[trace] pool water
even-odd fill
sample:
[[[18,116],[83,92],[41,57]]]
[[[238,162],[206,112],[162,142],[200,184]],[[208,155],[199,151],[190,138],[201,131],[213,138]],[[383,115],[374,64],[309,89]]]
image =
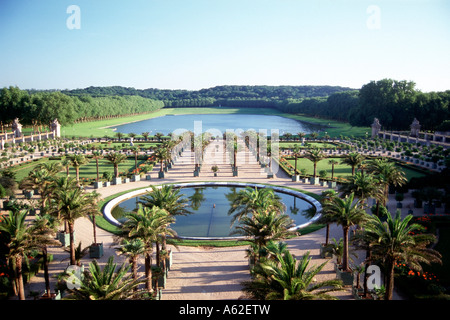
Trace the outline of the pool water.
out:
[[[154,118],[122,125],[115,127],[116,132],[141,134],[144,132],[149,132],[151,136],[158,132],[166,135],[169,133],[180,134],[187,130],[194,132],[198,129],[205,133],[208,129],[215,137],[218,130],[222,134],[230,130],[248,130],[252,129],[258,132],[262,129],[267,131],[267,135],[271,135],[271,129],[277,130],[280,135],[287,133],[296,134],[299,132],[310,133],[314,131],[320,131],[323,127],[319,125],[303,122],[279,116],[269,115],[245,114],[193,114],[189,115],[174,115],[158,117]]]
[[[232,187],[220,186],[214,187],[208,186],[206,187],[192,187],[182,188],[180,194],[189,200],[189,210],[194,213],[184,216],[176,216],[176,223],[170,227],[177,232],[178,236],[185,237],[229,237],[238,222],[231,226],[232,216],[227,214],[234,196],[243,188],[241,187]],[[274,192],[279,196],[286,207],[286,212],[294,221],[296,225],[300,225],[309,221],[304,213],[315,207],[306,200],[291,195],[280,192]],[[119,203],[112,211],[113,217],[123,223],[123,213],[127,211],[131,211],[137,208],[139,197],[135,197]]]

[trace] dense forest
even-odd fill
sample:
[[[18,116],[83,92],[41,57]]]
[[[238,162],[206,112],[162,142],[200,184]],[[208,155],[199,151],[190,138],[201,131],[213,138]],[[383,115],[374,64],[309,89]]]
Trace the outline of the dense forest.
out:
[[[423,129],[429,130],[450,131],[450,114],[449,110],[450,100],[450,91],[424,93],[415,89],[415,82],[399,81],[388,79],[384,79],[379,81],[373,81],[362,86],[361,90],[346,91],[333,94],[328,97],[318,97],[288,101],[280,104],[279,109],[289,113],[300,113],[315,117],[324,118],[348,122],[354,126],[371,126],[375,117],[379,119],[384,129],[391,130],[409,130],[414,117],[418,119]]]
[[[220,86],[195,91],[185,90],[153,89],[138,89],[118,86],[106,87],[92,87],[70,90],[22,90],[16,87],[3,88],[0,92],[0,121],[7,123],[18,117],[23,124],[47,124],[56,117],[63,125],[79,121],[86,121],[106,118],[113,116],[131,115],[155,111],[164,107],[216,107],[259,108],[275,108],[283,112],[347,122],[354,126],[369,126],[376,116],[386,130],[407,130],[415,117],[419,120],[423,129],[432,130],[450,131],[450,116],[449,111],[450,91],[424,93],[415,89],[415,82],[384,79],[379,81],[372,81],[362,86],[360,90],[335,86]]]
[[[193,91],[193,90],[146,89],[138,89],[115,86],[109,87],[89,87],[84,89],[66,90],[60,92],[69,95],[73,95],[88,94],[94,97],[118,95],[118,96],[133,95],[164,101],[166,107],[172,107],[173,102],[181,105],[180,101],[184,102],[182,107],[193,107],[192,103],[199,103],[195,100],[205,100],[202,103],[212,106],[217,105],[217,101],[222,102],[229,100],[259,100],[282,101],[286,99],[293,98],[299,99],[311,97],[325,97],[337,92],[352,90],[349,88],[334,86],[236,86],[221,86]]]
[[[154,111],[164,107],[164,103],[158,100],[143,98],[139,96],[115,96],[93,97],[87,94],[81,94],[77,96],[70,96],[57,91],[47,91],[43,92],[35,91],[31,93],[16,87],[2,88],[0,94],[0,121],[5,124],[11,122],[14,118],[18,117],[23,125],[47,125],[56,118],[63,125],[71,124],[77,121],[83,121],[103,119],[113,116],[119,116],[140,114]]]

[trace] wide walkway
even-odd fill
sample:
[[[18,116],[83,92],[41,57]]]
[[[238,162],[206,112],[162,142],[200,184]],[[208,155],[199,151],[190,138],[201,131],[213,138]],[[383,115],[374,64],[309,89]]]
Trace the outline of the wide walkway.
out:
[[[240,282],[249,279],[249,273],[246,255],[247,246],[221,248],[180,246],[173,249],[173,264],[162,296],[163,300],[201,300],[234,299],[242,298]],[[201,172],[197,178],[193,174],[194,169],[193,156],[191,152],[185,151],[177,158],[173,167],[166,174],[164,179],[158,179],[159,166],[155,166],[151,174],[152,179],[107,187],[95,190],[105,197],[124,191],[164,183],[213,180],[214,181],[232,181],[266,183],[292,187],[319,194],[326,188],[292,181],[281,169],[272,178],[268,179],[266,171],[260,167],[253,155],[243,146],[243,150],[238,153],[237,161],[239,172],[238,177],[233,177],[231,167],[228,162],[229,154],[218,151],[220,147],[217,142],[212,142],[205,151],[205,157]],[[319,255],[319,245],[325,241],[325,228],[287,241],[290,250],[297,258],[309,251],[312,259],[312,264],[318,264],[329,261],[316,280],[334,279],[336,275],[333,269],[333,263],[329,260],[321,259]],[[51,285],[53,291],[55,287],[55,277],[68,266],[68,254],[59,246],[49,247],[49,252],[54,255],[54,262],[50,264]],[[97,261],[103,265],[111,255],[115,255],[115,261],[119,263],[127,262],[125,257],[117,256],[115,249],[116,245],[111,234],[96,227],[97,233],[97,241],[104,243],[104,256]],[[75,224],[75,243],[81,242],[83,249],[93,243],[93,226],[89,219],[78,219]],[[44,288],[42,271],[26,286],[27,294],[33,291],[43,292]],[[334,224],[330,231],[330,238],[342,238],[342,229]],[[338,298],[346,300],[352,299],[350,288],[335,294]],[[215,177],[210,169],[212,165],[219,165],[219,176]],[[92,260],[87,255],[81,260],[84,266],[88,266]],[[140,259],[140,272],[143,273],[143,259]],[[394,299],[399,299],[399,295],[395,295]],[[410,201],[407,196],[404,202]]]

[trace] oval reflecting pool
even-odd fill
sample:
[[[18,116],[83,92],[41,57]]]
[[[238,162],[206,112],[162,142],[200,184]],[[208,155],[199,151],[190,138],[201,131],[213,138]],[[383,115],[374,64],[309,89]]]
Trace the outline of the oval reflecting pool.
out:
[[[218,238],[235,237],[231,234],[238,222],[233,225],[231,224],[232,216],[227,213],[233,200],[237,193],[245,187],[243,186],[218,186],[199,186],[183,187],[180,193],[184,198],[188,199],[188,209],[193,213],[183,216],[176,216],[176,223],[170,227],[175,230],[180,237],[189,238]],[[307,214],[309,212],[316,213],[316,207],[318,204],[306,200],[305,198],[286,193],[276,189],[275,192],[281,199],[286,208],[286,212],[294,222],[297,227],[306,224],[311,221]],[[123,213],[135,210],[140,200],[140,196],[135,196],[120,202],[112,207],[111,214],[118,222],[123,222]]]

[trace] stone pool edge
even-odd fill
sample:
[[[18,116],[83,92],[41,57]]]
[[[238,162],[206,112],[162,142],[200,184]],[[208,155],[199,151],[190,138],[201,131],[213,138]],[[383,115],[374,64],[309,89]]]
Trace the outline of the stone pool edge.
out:
[[[195,182],[177,183],[169,184],[175,188],[208,186],[249,187],[266,188],[271,188],[275,191],[295,196],[300,198],[312,204],[316,209],[316,215],[307,222],[300,225],[296,225],[288,230],[292,231],[299,230],[315,222],[320,218],[322,209],[320,202],[310,196],[298,191],[275,185],[270,185],[247,182]],[[153,189],[151,186],[141,189],[128,192],[113,199],[107,202],[103,209],[103,217],[111,224],[115,226],[121,226],[121,223],[113,217],[111,211],[118,204],[129,199],[143,194]],[[190,237],[180,236],[179,239],[202,240],[233,240],[235,239],[242,240],[246,237]],[[160,188],[165,184],[155,185],[152,187]]]

